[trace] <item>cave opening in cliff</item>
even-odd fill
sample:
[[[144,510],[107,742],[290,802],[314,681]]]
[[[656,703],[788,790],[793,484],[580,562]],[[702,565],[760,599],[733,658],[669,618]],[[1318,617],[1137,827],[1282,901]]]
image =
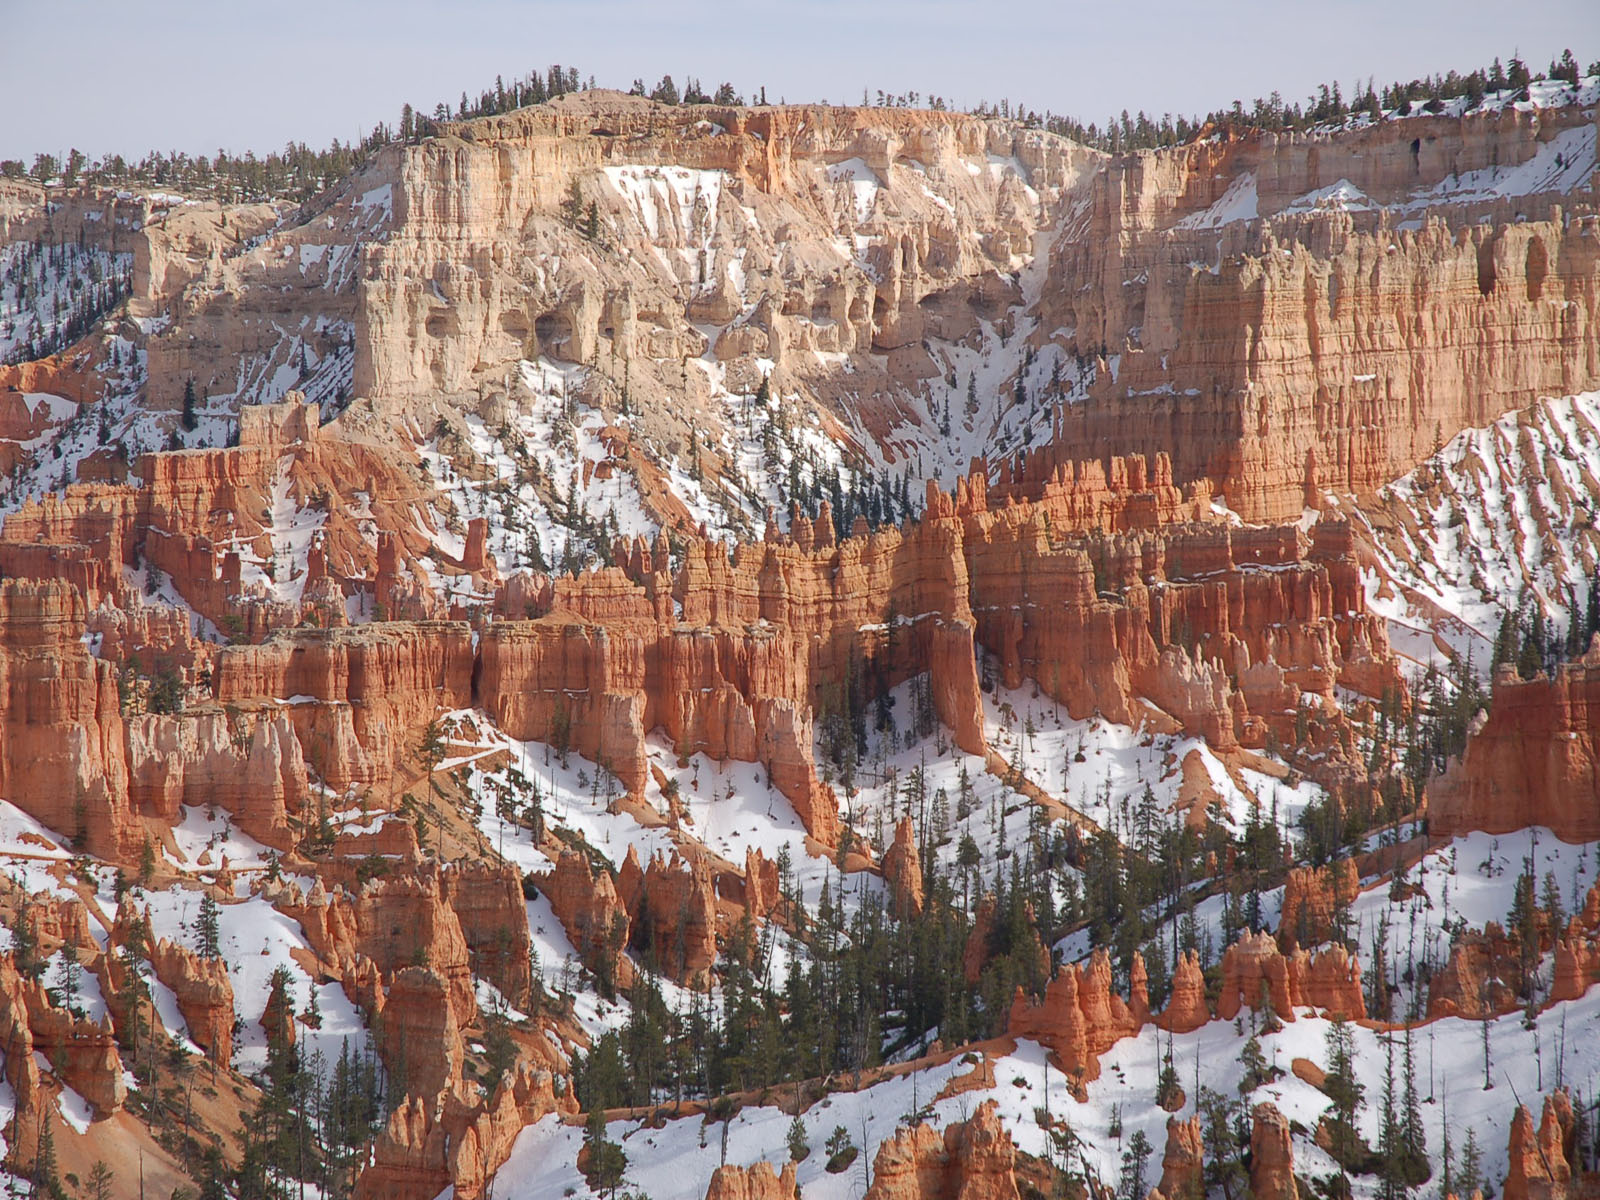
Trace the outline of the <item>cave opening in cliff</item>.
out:
[[[1549,270],[1548,255],[1542,239],[1535,237],[1530,241],[1526,255],[1525,270],[1527,297],[1530,302],[1537,302],[1542,298],[1543,288]]]
[[[561,357],[571,339],[572,333],[571,323],[564,315],[554,312],[539,315],[534,324],[534,332],[539,352],[550,357]]]
[[[1488,296],[1493,293],[1496,283],[1496,271],[1494,261],[1494,239],[1487,239],[1479,245],[1477,260],[1477,277],[1478,287],[1481,295]]]
[[[425,329],[430,337],[441,340],[458,335],[461,329],[454,313],[447,309],[437,309],[428,316],[425,323]]]

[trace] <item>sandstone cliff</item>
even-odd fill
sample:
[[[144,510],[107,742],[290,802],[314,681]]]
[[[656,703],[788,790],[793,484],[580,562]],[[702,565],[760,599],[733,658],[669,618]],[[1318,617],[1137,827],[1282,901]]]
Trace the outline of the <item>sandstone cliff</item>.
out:
[[[1235,510],[1252,520],[1288,517],[1329,491],[1367,496],[1429,454],[1433,440],[1531,403],[1538,395],[1583,391],[1600,373],[1594,347],[1597,257],[1582,192],[1474,193],[1462,177],[1577,152],[1591,114],[1572,109],[1391,121],[1350,134],[1261,134],[1115,158],[1094,179],[1082,238],[1062,239],[1053,250],[1052,273],[1078,286],[1045,294],[1043,329],[1072,329],[1079,352],[1104,356],[1088,403],[1073,411],[1065,435],[1078,453],[1170,448],[1178,479],[1211,478]],[[1409,296],[1429,295],[1427,317],[1416,321]]]

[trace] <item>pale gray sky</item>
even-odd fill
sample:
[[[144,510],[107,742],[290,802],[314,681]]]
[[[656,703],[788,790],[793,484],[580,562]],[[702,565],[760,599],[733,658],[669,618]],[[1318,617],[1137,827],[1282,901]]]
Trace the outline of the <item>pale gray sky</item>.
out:
[[[30,159],[38,151],[140,154],[149,149],[265,151],[295,140],[315,145],[354,137],[380,120],[396,121],[404,101],[423,108],[559,60],[606,86],[626,88],[635,77],[697,76],[708,90],[725,78],[747,96],[765,85],[769,99],[859,101],[863,88],[939,93],[963,104],[1004,97],[1098,122],[1123,109],[1192,114],[1277,90],[1294,100],[1323,80],[1393,79],[1477,65],[1518,50],[1537,69],[1568,45],[1585,65],[1600,56],[1600,6],[1593,0],[1457,0],[1447,5],[1387,0],[1217,0],[1152,0],[1139,4],[1058,0],[698,0],[585,0],[573,4],[539,0],[283,0],[270,4],[184,0],[0,0],[0,157]]]

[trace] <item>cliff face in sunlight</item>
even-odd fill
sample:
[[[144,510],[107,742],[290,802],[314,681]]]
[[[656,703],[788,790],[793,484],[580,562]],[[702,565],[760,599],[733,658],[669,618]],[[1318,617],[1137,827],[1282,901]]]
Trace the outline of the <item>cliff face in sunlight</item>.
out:
[[[901,109],[677,105],[592,90],[387,147],[306,204],[234,205],[0,183],[0,249],[24,245],[29,287],[71,303],[89,275],[115,269],[130,295],[71,347],[0,370],[0,1008],[6,1171],[30,1174],[47,1130],[72,1175],[131,1161],[174,1188],[253,1168],[292,1064],[320,1073],[310,1162],[270,1166],[338,1196],[401,1200],[636,1190],[662,1199],[791,1200],[798,1195],[1007,1200],[1101,1180],[1179,1200],[1223,1167],[1272,1200],[1294,1200],[1335,1136],[1319,1021],[1347,1020],[1354,1071],[1373,1079],[1393,1034],[1429,1022],[1430,1054],[1468,1058],[1481,1034],[1531,1098],[1546,1069],[1514,1039],[1592,1020],[1600,965],[1595,651],[1526,681],[1503,669],[1442,776],[1438,715],[1502,611],[1535,604],[1564,633],[1600,567],[1593,400],[1600,364],[1595,81],[1566,99],[1110,156],[1014,121]],[[1589,1186],[1557,1091],[1540,1126],[1460,1083],[1451,1096],[1509,1195],[1568,1197]],[[1251,1151],[1214,1165],[1199,1113],[1216,1095]],[[1546,891],[1508,928],[1523,853]]]

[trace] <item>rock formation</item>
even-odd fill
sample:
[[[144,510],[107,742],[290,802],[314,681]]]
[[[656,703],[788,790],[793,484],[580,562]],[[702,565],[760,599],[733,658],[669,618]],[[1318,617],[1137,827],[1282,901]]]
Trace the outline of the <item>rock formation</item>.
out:
[[[1429,830],[1445,836],[1475,830],[1499,834],[1532,825],[1545,825],[1563,840],[1577,842],[1600,839],[1600,661],[1600,645],[1593,646],[1581,660],[1558,667],[1554,676],[1520,680],[1509,665],[1497,671],[1488,721],[1469,738],[1465,753],[1429,791]]]
[[[1217,1003],[1216,1017],[1230,1021],[1246,1006],[1259,1011],[1268,1004],[1279,1020],[1294,1021],[1296,1008],[1313,1007],[1332,1016],[1356,1021],[1366,1015],[1359,962],[1340,945],[1332,945],[1313,955],[1301,949],[1288,956],[1281,953],[1270,934],[1246,934],[1223,953],[1222,984]]]
[[[594,872],[586,858],[575,850],[563,850],[552,873],[540,880],[540,889],[549,900],[554,912],[587,966],[603,980],[608,979],[617,987],[624,989],[631,987],[633,972],[631,961],[622,952],[629,942],[630,928],[629,918],[609,871]]]
[[[247,713],[235,707],[232,711],[201,711],[173,716],[147,714],[128,719],[126,726],[130,802],[140,811],[173,823],[180,818],[179,806],[219,807],[233,814],[240,828],[263,843],[286,850],[292,844],[289,815],[301,816],[309,791],[306,764],[290,719],[281,710]]]
[[[1078,351],[1116,358],[1098,371],[1087,403],[1074,406],[1063,436],[1073,451],[1171,449],[1178,480],[1208,477],[1247,520],[1286,519],[1328,491],[1368,494],[1428,455],[1437,429],[1445,437],[1547,394],[1561,395],[1593,385],[1600,362],[1555,312],[1576,304],[1583,328],[1595,320],[1595,248],[1584,216],[1568,221],[1561,193],[1509,198],[1450,194],[1450,182],[1473,164],[1510,166],[1547,152],[1547,140],[1586,119],[1575,107],[1559,111],[1388,121],[1327,141],[1321,133],[1264,133],[1115,158],[1093,178],[1084,238],[1063,240],[1053,251],[1051,271],[1078,287],[1047,290],[1041,329],[1074,329]],[[1415,289],[1429,294],[1429,317],[1419,326],[1401,298]],[[1361,197],[1356,204],[1315,205],[1319,190],[1343,186]],[[1400,219],[1412,197],[1424,197],[1420,228]],[[1398,331],[1392,339],[1372,336],[1379,327]]]
[[[717,918],[714,887],[708,862],[698,855],[685,862],[675,853],[669,858],[654,854],[642,873],[630,878],[630,867],[637,872],[637,858],[626,860],[619,878],[619,891],[630,914],[630,942],[641,955],[660,964],[671,977],[702,986],[708,979],[708,972],[716,957]]]
[[[999,1119],[994,1101],[987,1101],[969,1120],[949,1124],[942,1134],[923,1123],[898,1131],[880,1145],[873,1164],[872,1182],[866,1193],[866,1200],[1014,1200],[1019,1194],[1013,1170],[1017,1153],[1009,1133]]]
[[[206,959],[164,937],[152,946],[150,961],[157,978],[173,992],[191,1038],[214,1064],[231,1064],[233,1047],[234,993],[225,964],[219,959]]]
[[[1172,1033],[1188,1033],[1201,1027],[1211,1018],[1206,999],[1205,984],[1197,952],[1184,950],[1178,957],[1173,970],[1168,1001],[1157,1022],[1164,1029]],[[1163,1187],[1164,1195],[1173,1200],[1173,1193]]]
[[[747,849],[745,863],[743,901],[747,915],[753,920],[767,917],[776,911],[781,898],[778,864],[767,859],[758,848]]]
[[[791,1162],[784,1164],[780,1174],[768,1162],[759,1162],[747,1167],[723,1165],[713,1172],[704,1200],[798,1200],[795,1165]]]
[[[430,1098],[460,1078],[465,1050],[450,984],[444,976],[426,966],[408,966],[396,971],[382,1004],[380,1050],[391,1076],[402,1081],[408,1095]]]
[[[0,674],[4,684],[3,736],[0,740],[0,793],[44,824],[75,838],[82,837],[90,852],[113,858],[136,853],[144,840],[128,800],[125,745],[115,673],[112,664],[92,657],[84,643],[86,612],[82,593],[68,583],[53,580],[36,582],[6,578],[0,587]]]
[[[1513,982],[1516,976],[1519,952],[1513,948],[1498,925],[1491,922],[1482,934],[1461,936],[1451,945],[1448,960],[1430,977],[1428,989],[1428,1016],[1433,1017],[1457,1016],[1470,1019],[1481,1019],[1514,1009],[1517,1003]]]
[[[373,1143],[371,1164],[360,1174],[353,1194],[359,1200],[428,1200],[449,1186],[461,1200],[477,1200],[485,1195],[494,1174],[507,1159],[518,1132],[552,1112],[565,1115],[577,1112],[576,1100],[563,1080],[524,1061],[508,1072],[489,1096],[477,1095],[459,1082],[437,1094],[415,1092],[392,1112],[382,1133]]]
[[[367,880],[356,893],[325,888],[319,878],[304,896],[294,884],[270,895],[280,909],[299,921],[309,943],[325,963],[337,968],[354,957],[369,960],[384,978],[392,977],[407,967],[424,967],[445,985],[453,1020],[459,1025],[470,1024],[478,1012],[472,977],[472,949],[452,901],[474,888],[457,883],[464,873],[477,878],[500,876],[504,869],[446,865],[430,859],[411,864],[412,870]],[[527,946],[516,927],[496,925],[480,932],[480,944],[490,944],[503,935],[509,960],[496,956],[484,964],[485,970],[517,961],[516,946]],[[527,962],[525,949],[519,961]]]
[[[1341,859],[1326,867],[1294,867],[1286,874],[1278,930],[1279,945],[1286,954],[1302,945],[1317,946],[1334,935],[1336,914],[1347,911],[1359,894],[1359,878],[1353,859]]]
[[[93,1022],[56,1006],[42,982],[20,975],[11,956],[0,957],[0,1036],[3,1040],[6,1078],[17,1092],[19,1104],[38,1103],[40,1075],[34,1055],[39,1054],[60,1079],[84,1097],[102,1118],[120,1110],[128,1092],[111,1020]]]
[[[1204,1180],[1203,1144],[1200,1117],[1197,1113],[1184,1120],[1175,1115],[1168,1118],[1166,1147],[1163,1154],[1162,1169],[1159,1191],[1168,1200],[1189,1200],[1203,1194]]]
[[[1504,1200],[1564,1200],[1574,1194],[1573,1145],[1576,1124],[1570,1098],[1565,1091],[1557,1091],[1545,1097],[1540,1123],[1536,1132],[1530,1110],[1524,1105],[1518,1104],[1511,1125],[1508,1148],[1509,1167],[1503,1190]]]
[[[1555,946],[1549,999],[1552,1004],[1580,998],[1593,983],[1600,979],[1600,945],[1577,930],[1559,940]]]
[[[882,865],[883,874],[890,887],[897,913],[904,919],[921,915],[924,901],[922,873],[914,829],[910,817],[906,816],[897,822],[893,840],[884,854]]]
[[[1292,1145],[1288,1121],[1272,1102],[1263,1101],[1255,1105],[1252,1111],[1250,1193],[1254,1200],[1297,1200],[1298,1189],[1294,1174]]]
[[[1210,131],[1179,146],[1108,157],[1022,120],[898,107],[667,105],[593,89],[363,150],[359,169],[314,195],[256,205],[0,180],[0,240],[107,254],[132,294],[63,353],[0,370],[0,794],[60,840],[12,829],[28,883],[0,884],[0,912],[42,952],[78,947],[110,1014],[84,1022],[0,955],[0,1048],[19,1114],[47,1114],[56,1078],[111,1116],[127,1098],[116,1038],[161,1013],[123,1008],[135,903],[100,913],[108,878],[149,854],[157,881],[269,906],[304,935],[292,962],[318,986],[336,980],[363,1017],[400,1102],[362,1159],[361,1200],[481,1199],[526,1124],[578,1111],[567,1054],[590,1049],[589,1017],[538,996],[528,916],[546,901],[607,1000],[630,988],[639,963],[693,989],[709,987],[740,917],[806,934],[762,851],[698,834],[659,757],[727,764],[787,800],[817,855],[845,846],[845,871],[880,871],[896,917],[916,918],[929,902],[912,819],[870,848],[845,827],[827,733],[898,686],[913,689],[940,742],[994,765],[980,681],[1037,688],[1074,718],[1127,725],[1143,744],[1198,738],[1241,780],[1270,748],[1347,813],[1385,802],[1364,746],[1373,703],[1413,700],[1389,636],[1394,608],[1368,599],[1376,524],[1406,516],[1371,497],[1458,429],[1600,381],[1600,219],[1589,177],[1595,114],[1580,103],[1367,120],[1301,133]],[[1545,678],[1497,677],[1494,707],[1426,801],[1430,835],[1546,825],[1570,841],[1600,840],[1599,646]],[[1279,927],[1226,948],[1214,1010],[1365,1016],[1359,966],[1335,937],[1361,881],[1352,861],[1287,869]],[[1049,984],[1012,1002],[1006,1032],[1041,1044],[1084,1099],[1106,1052],[1147,1024],[1191,1034],[1212,1018],[1198,956],[1178,957],[1165,1010],[1153,1017],[1142,956],[1117,995],[1106,950],[1056,970],[1037,931],[1026,976]],[[611,865],[564,821],[493,854],[475,784],[517,760],[509,739],[542,741],[674,850]],[[873,1200],[1011,1200],[1017,1151],[992,1101],[965,1123],[900,1129],[877,1150]],[[226,965],[160,939],[149,962],[220,1077],[231,1068],[236,1000]],[[1498,926],[1459,936],[1429,983],[1429,1014],[1486,1018],[1514,1004],[1517,964]],[[1572,1106],[1562,1093],[1513,1123],[1507,1200],[1567,1200],[1575,1190]],[[1600,887],[1571,923],[1539,925],[1558,1005],[1600,979]],[[1268,1103],[1253,1111],[1251,1194],[1297,1200],[1288,1121]],[[1160,1195],[1189,1200],[1204,1182],[1200,1122],[1169,1120]],[[221,809],[231,831],[275,850],[269,870],[208,847],[193,864],[191,809]],[[707,1200],[794,1200],[795,1169],[720,1168]],[[1173,755],[1188,822],[1202,827],[1215,792],[1195,744]],[[276,1042],[306,1038],[281,978],[270,997],[237,997]],[[987,988],[998,913],[983,896],[962,959],[967,984]],[[394,815],[411,788],[441,814],[436,845]],[[479,1024],[482,984],[534,1014],[526,1025]],[[485,735],[443,772],[436,734],[454,721]],[[947,403],[965,374],[985,387],[954,434]],[[1036,780],[1006,781],[1057,820],[1064,802]],[[472,1081],[506,1046],[520,1056],[491,1090]],[[1550,451],[1540,487],[1569,488],[1568,460]],[[1501,575],[1545,587],[1531,550]],[[179,416],[189,384],[200,388],[203,427]],[[961,1086],[1005,1087],[986,1058]],[[139,1104],[102,1126],[146,1130]],[[955,446],[992,446],[992,457],[952,463]]]
[[[1051,1052],[1076,1089],[1099,1077],[1099,1057],[1120,1039],[1138,1033],[1139,1021],[1122,997],[1111,991],[1111,965],[1108,953],[1098,948],[1084,967],[1063,966],[1047,986],[1041,1003],[1031,1004],[1019,992],[1012,1006],[1007,1028],[1009,1035],[1037,1040]]]
[[[264,698],[304,698],[287,708],[309,765],[336,790],[376,784],[403,754],[416,752],[413,742],[438,711],[471,706],[473,660],[469,630],[463,622],[411,623],[391,622],[344,629],[298,629],[275,634],[260,645],[227,646],[218,654],[215,672],[217,700],[225,704]]]

